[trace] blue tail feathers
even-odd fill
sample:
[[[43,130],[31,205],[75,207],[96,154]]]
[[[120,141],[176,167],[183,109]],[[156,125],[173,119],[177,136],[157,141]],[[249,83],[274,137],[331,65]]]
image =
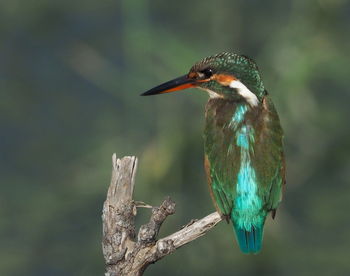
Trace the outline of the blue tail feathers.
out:
[[[243,253],[247,254],[251,253],[255,254],[259,252],[261,250],[263,237],[263,224],[259,227],[255,226],[252,226],[251,231],[248,231],[237,226],[237,225],[233,224],[236,235],[236,238],[240,248]]]

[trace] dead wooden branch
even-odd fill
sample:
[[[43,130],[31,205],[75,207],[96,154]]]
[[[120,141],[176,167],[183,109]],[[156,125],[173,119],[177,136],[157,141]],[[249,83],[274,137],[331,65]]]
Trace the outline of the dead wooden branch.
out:
[[[136,202],[132,199],[135,182],[135,175],[137,167],[137,157],[125,157],[121,159],[117,159],[114,153],[111,160],[113,164],[111,181],[103,208],[102,221],[103,219],[103,239],[102,244],[106,267],[106,276],[126,275],[127,276],[140,276],[149,265],[172,253],[178,248],[202,236],[222,220],[220,215],[216,212],[196,221],[192,221],[180,230],[166,237],[157,240],[157,236],[162,224],[168,216],[175,213],[175,204],[168,196],[159,207],[152,207],[152,215],[148,223],[141,226],[138,233],[137,239],[134,221],[137,211],[137,207],[143,207],[150,208],[150,206],[142,202]]]

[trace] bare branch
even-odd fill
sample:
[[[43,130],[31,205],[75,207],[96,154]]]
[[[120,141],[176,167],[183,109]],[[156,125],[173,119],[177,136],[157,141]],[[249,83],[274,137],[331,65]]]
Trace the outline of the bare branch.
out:
[[[124,258],[128,251],[132,251],[134,245],[133,241],[135,237],[135,230],[134,219],[136,215],[136,208],[132,200],[136,169],[137,167],[137,157],[125,157],[122,159],[116,159],[116,155],[113,153],[112,160],[112,165],[113,163],[111,182],[108,191],[106,200],[104,204],[102,217],[103,223],[103,239],[102,244],[105,261],[107,265],[107,271],[106,275],[117,275],[119,271],[114,269],[120,267],[115,265]]]
[[[138,235],[138,242],[140,243],[147,244],[155,241],[156,238],[159,232],[160,228],[166,217],[175,213],[175,202],[174,202],[169,198],[171,197],[167,197],[160,206],[161,207],[153,207],[152,211],[152,215],[150,219],[149,223],[146,224],[141,226]]]
[[[134,202],[132,198],[133,194],[137,164],[137,157],[125,157],[121,159],[117,159],[114,153],[111,161],[113,161],[112,176],[105,203],[104,204],[102,217],[103,223],[103,240],[102,242],[103,252],[106,264],[106,276],[124,275],[133,276],[140,276],[149,265],[172,253],[178,248],[202,236],[206,233],[222,220],[220,216],[217,212],[211,214],[197,221],[192,221],[180,230],[168,236],[157,241],[156,239],[162,224],[168,216],[175,213],[175,204],[168,196],[159,207],[153,207],[142,202]],[[137,211],[137,207],[141,207],[152,208],[152,214],[148,223],[141,226],[137,236],[137,241],[134,221]]]
[[[172,243],[175,248],[176,249],[200,237],[204,235],[222,220],[222,219],[218,212],[215,212],[185,227],[179,231],[159,240],[157,243],[157,247],[163,247],[162,243]]]

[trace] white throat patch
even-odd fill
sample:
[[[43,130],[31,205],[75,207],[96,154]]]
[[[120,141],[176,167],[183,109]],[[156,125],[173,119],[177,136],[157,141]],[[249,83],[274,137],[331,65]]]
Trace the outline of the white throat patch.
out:
[[[258,105],[259,101],[256,95],[252,92],[242,83],[238,80],[234,80],[230,82],[229,87],[236,89],[237,89],[239,95],[240,95],[253,107]]]
[[[223,96],[209,89],[204,88],[200,87],[198,87],[198,88],[203,90],[207,92],[208,92],[210,98],[223,98]]]

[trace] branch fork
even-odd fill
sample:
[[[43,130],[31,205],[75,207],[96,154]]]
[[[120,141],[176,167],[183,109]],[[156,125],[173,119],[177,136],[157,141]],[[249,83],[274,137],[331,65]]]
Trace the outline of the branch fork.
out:
[[[126,275],[129,276],[140,276],[149,265],[172,253],[180,247],[204,235],[218,223],[222,220],[219,214],[215,212],[199,220],[192,220],[180,230],[166,237],[156,240],[161,226],[167,217],[175,213],[175,203],[168,196],[159,207],[153,207],[142,202],[136,202],[132,199],[135,182],[135,177],[138,161],[136,157],[125,157],[121,159],[117,159],[115,154],[112,155],[112,173],[111,182],[107,193],[107,197],[104,203],[102,216],[103,226],[103,234],[102,247],[106,265],[106,276]],[[152,208],[152,212],[149,222],[141,226],[136,237],[135,222],[135,217],[137,213],[137,207]]]

